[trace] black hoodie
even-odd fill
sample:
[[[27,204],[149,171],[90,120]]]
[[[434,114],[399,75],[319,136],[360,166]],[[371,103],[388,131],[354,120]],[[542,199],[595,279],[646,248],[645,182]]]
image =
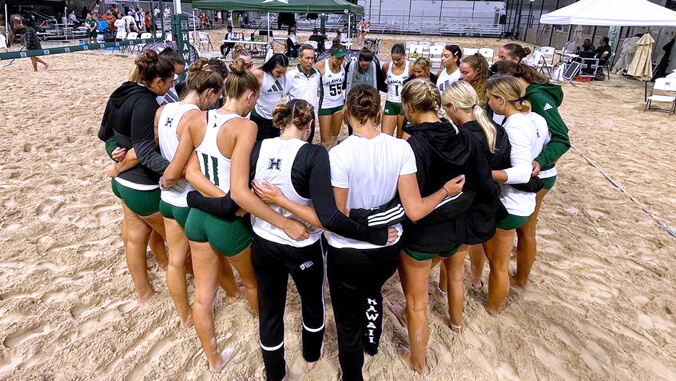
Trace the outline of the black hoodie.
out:
[[[134,148],[139,164],[131,169],[120,174],[120,178],[137,184],[148,185],[156,185],[159,178],[169,164],[167,160],[163,158],[155,144],[154,125],[154,117],[159,106],[156,100],[157,95],[146,87],[133,82],[125,82],[111,94],[103,116],[98,136],[104,143],[114,135],[119,146],[128,149]]]
[[[438,209],[416,223],[406,222],[404,229],[404,246],[412,250],[427,253],[434,253],[453,249],[463,244],[475,244],[485,242],[493,236],[495,231],[499,189],[492,179],[491,171],[479,143],[470,133],[463,131],[457,132],[449,122],[443,121],[435,123],[424,123],[403,129],[410,135],[408,142],[415,153],[417,168],[417,178],[421,192],[421,196],[426,197],[440,189],[448,180],[461,174],[465,174],[465,184],[462,192],[474,192],[474,198],[467,211],[459,216],[455,216],[439,224],[439,217],[433,214],[443,212]]]

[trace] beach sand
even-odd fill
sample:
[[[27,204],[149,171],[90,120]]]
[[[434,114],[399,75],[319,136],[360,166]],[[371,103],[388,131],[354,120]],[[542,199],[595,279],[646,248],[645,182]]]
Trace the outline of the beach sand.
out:
[[[165,273],[154,265],[150,271],[151,282],[158,293],[144,310],[135,309],[135,291],[126,266],[120,232],[121,208],[102,169],[109,161],[96,135],[107,97],[126,77],[133,64],[132,58],[92,52],[45,57],[52,67],[34,74],[27,58],[2,69],[0,110],[0,270],[0,379],[187,379],[258,380],[264,377],[256,317],[244,301],[229,305],[221,290],[216,303],[216,331],[221,347],[235,348],[236,354],[221,375],[211,376],[194,329],[182,330],[167,289]],[[670,167],[676,159],[675,117],[655,112],[643,113],[643,84],[616,76],[602,83],[563,84],[565,99],[561,111],[575,146],[559,162],[559,180],[545,199],[538,230],[538,258],[526,291],[511,290],[504,311],[496,318],[489,317],[482,306],[487,290],[468,290],[464,316],[465,331],[459,336],[446,327],[446,302],[434,295],[430,296],[429,380],[561,380],[587,379],[602,380],[676,380],[676,241],[640,208],[646,208],[667,225],[676,228],[676,175]],[[286,357],[293,380],[339,380],[336,333],[327,291],[326,353],[312,372],[305,374],[300,345],[300,307],[297,292],[290,286],[286,317]],[[379,354],[365,360],[364,373],[369,380],[422,380],[399,360],[408,344],[407,331],[388,306]],[[385,298],[396,310],[405,304],[396,274],[384,287]],[[498,40],[462,39],[480,45],[500,46]],[[623,187],[624,193],[602,175],[602,171]],[[195,289],[190,278],[189,294]],[[439,278],[435,269],[433,283]]]

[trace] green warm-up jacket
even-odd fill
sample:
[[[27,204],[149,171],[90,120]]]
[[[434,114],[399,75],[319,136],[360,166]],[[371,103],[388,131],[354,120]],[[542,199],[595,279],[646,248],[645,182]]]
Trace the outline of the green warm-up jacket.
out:
[[[540,154],[535,160],[540,164],[541,170],[545,170],[553,168],[556,162],[570,147],[570,142],[568,134],[568,129],[558,112],[558,108],[561,104],[563,99],[563,93],[560,85],[553,84],[530,84],[526,89],[525,98],[531,103],[532,111],[543,117],[547,122],[548,128],[551,135],[551,139],[545,146]]]

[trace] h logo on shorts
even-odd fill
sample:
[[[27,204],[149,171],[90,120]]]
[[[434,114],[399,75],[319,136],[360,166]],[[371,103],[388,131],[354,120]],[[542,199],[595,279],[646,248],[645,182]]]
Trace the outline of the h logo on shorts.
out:
[[[270,158],[269,160],[269,164],[268,169],[272,169],[281,170],[280,166],[281,164],[281,159]]]

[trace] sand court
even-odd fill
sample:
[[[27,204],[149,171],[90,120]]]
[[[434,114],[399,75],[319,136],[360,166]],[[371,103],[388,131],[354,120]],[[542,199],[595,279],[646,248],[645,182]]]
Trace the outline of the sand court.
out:
[[[222,290],[217,296],[215,322],[220,348],[233,348],[236,354],[220,375],[211,375],[194,329],[182,330],[167,289],[165,272],[153,265],[149,279],[158,293],[144,310],[135,309],[136,294],[126,266],[120,231],[122,211],[103,169],[109,161],[96,135],[108,96],[127,76],[133,64],[132,58],[94,52],[49,56],[50,70],[34,73],[27,59],[2,69],[0,113],[0,379],[188,379],[257,380],[265,377],[258,339],[258,321],[244,301],[229,305]],[[643,205],[670,228],[676,228],[676,174],[670,166],[676,161],[675,118],[656,112],[643,113],[643,84],[613,75],[610,80],[598,83],[564,84],[564,102],[560,110],[575,146],[559,161],[559,181],[545,199],[538,226],[538,256],[526,291],[511,290],[506,307],[497,319],[489,316],[482,305],[488,291],[467,288],[463,334],[454,334],[447,326],[446,301],[434,295],[430,299],[429,380],[533,380],[537,379],[676,380],[676,241],[639,207]],[[385,310],[384,328],[378,356],[365,358],[364,375],[369,380],[421,380],[399,358],[409,343],[405,326],[393,312],[405,304],[396,274],[384,287],[384,296],[392,305]],[[293,380],[338,380],[339,374],[337,343],[330,301],[326,292],[327,322],[325,354],[312,372],[305,374],[300,345],[300,302],[294,288],[289,289],[286,318],[286,358]],[[489,43],[498,47],[502,42],[488,39],[463,39],[477,46]],[[393,40],[392,36],[379,55],[383,63]],[[599,169],[623,186],[626,194],[609,182]],[[188,282],[192,301],[193,279]],[[596,169],[581,154],[594,161]]]

